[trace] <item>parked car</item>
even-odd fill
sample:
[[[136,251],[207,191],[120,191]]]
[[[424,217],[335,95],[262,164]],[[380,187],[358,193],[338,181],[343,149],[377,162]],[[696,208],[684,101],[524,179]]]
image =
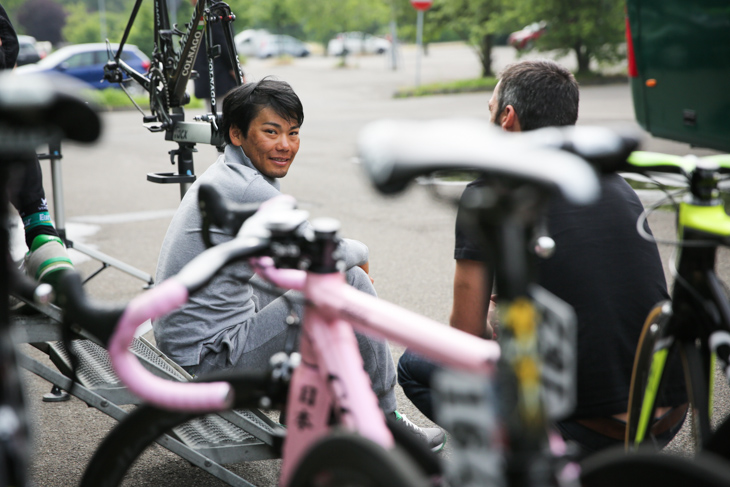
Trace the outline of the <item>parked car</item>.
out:
[[[309,55],[310,51],[307,45],[303,42],[289,35],[271,35],[262,37],[257,48],[257,56],[260,58],[266,58],[274,56],[287,55],[295,57],[305,57]]]
[[[267,30],[261,29],[248,29],[241,32],[234,37],[234,41],[238,54],[249,57],[258,56],[258,46],[264,38],[272,35]]]
[[[19,49],[17,60],[17,66],[21,66],[38,62],[43,57],[37,47],[36,39],[32,36],[18,35]]]
[[[29,73],[50,72],[48,73],[59,72],[80,79],[98,90],[118,86],[115,84],[111,84],[103,79],[103,69],[108,60],[107,47],[104,43],[93,43],[85,44],[70,45],[57,50],[36,63],[20,67],[16,69],[17,74]],[[121,59],[134,69],[142,73],[146,73],[150,66],[150,59],[136,46],[126,44]],[[118,50],[118,45],[111,45],[113,51]]]
[[[508,44],[519,50],[531,49],[534,45],[535,41],[547,32],[547,23],[543,21],[539,22],[535,22],[518,31],[511,33],[508,38]]]
[[[247,29],[238,34],[234,37],[234,41],[238,54],[251,57],[266,58],[281,55],[288,55],[296,57],[307,57],[310,53],[310,49],[305,43],[289,35],[275,35],[263,29]]]
[[[348,53],[361,54],[382,54],[390,50],[392,44],[389,40],[369,34],[361,32],[347,32],[338,34],[328,42],[327,51],[328,55],[334,56],[341,55]]]

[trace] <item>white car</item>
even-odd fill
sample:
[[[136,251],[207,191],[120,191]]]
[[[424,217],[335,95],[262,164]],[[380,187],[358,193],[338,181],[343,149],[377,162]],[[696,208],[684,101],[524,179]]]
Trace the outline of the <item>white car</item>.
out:
[[[267,37],[272,35],[266,30],[262,29],[248,29],[241,32],[234,37],[234,41],[238,54],[249,57],[258,56],[259,46],[262,40]]]
[[[329,41],[327,48],[328,55],[334,56],[346,54],[383,54],[391,49],[391,41],[362,32],[347,32],[337,34],[334,38]]]
[[[288,55],[295,57],[305,57],[309,55],[310,51],[307,45],[303,42],[289,35],[269,35],[261,39],[257,47],[257,56],[260,58],[266,58],[275,56]]]
[[[238,54],[249,57],[265,58],[282,55],[289,55],[295,57],[307,57],[310,53],[309,47],[303,42],[293,37],[286,35],[275,35],[263,29],[249,29],[241,32],[234,37],[234,41]]]

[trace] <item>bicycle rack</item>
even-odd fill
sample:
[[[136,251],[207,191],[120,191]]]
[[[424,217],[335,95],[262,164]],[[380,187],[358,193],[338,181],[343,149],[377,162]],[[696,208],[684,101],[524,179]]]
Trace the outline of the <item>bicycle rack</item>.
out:
[[[60,323],[62,319],[60,309],[53,306],[42,309],[31,303],[26,303],[26,307],[34,310],[36,314],[11,316],[11,327],[14,344],[28,343],[47,354],[57,370],[18,350],[18,362],[24,368],[115,419],[120,422],[128,413],[119,406],[140,403],[119,380],[113,370],[107,351],[90,338],[74,340],[71,345],[80,357],[77,369],[78,382],[73,383],[71,377],[71,357],[61,341]],[[241,487],[254,487],[248,482],[222,465],[278,458],[274,444],[281,435],[282,427],[258,410],[232,410],[195,419],[174,429],[156,441],[160,445],[232,486]],[[131,349],[145,367],[153,373],[164,378],[182,381],[190,380],[191,376],[143,337],[134,339]]]
[[[54,211],[54,217],[56,229],[67,248],[73,249],[89,256],[102,263],[102,267],[88,277],[86,282],[108,267],[114,267],[147,283],[147,287],[151,287],[154,283],[152,276],[121,261],[84,245],[67,239],[66,234],[65,207],[62,178],[61,161],[62,157],[60,141],[54,141],[49,143],[47,154],[38,154],[38,160],[50,160],[52,179]]]

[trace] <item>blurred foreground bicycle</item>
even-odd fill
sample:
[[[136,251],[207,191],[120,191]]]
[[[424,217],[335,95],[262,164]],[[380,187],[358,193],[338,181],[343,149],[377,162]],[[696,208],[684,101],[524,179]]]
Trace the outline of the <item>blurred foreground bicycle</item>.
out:
[[[47,303],[51,296],[51,288],[48,284],[41,285],[20,273],[10,257],[9,207],[11,183],[24,169],[23,161],[33,160],[37,147],[63,138],[83,142],[93,142],[100,134],[100,121],[95,109],[81,95],[86,88],[70,79],[51,79],[40,76],[17,77],[12,74],[2,74],[0,78],[0,175],[0,486],[23,486],[27,484],[27,469],[30,450],[28,427],[30,421],[25,410],[18,366],[10,326],[9,294],[13,293],[28,299]]]

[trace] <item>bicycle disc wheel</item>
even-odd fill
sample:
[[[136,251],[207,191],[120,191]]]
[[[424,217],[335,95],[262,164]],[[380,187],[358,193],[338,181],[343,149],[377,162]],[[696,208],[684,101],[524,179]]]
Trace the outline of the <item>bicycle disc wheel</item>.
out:
[[[703,452],[692,458],[679,457],[675,455],[661,454],[645,451],[627,454],[620,448],[614,448],[596,454],[590,457],[581,464],[581,487],[588,487],[699,487],[725,487],[730,485],[730,464],[710,453]]]
[[[397,447],[392,450],[386,450],[373,442],[355,434],[342,432],[327,436],[314,445],[303,457],[288,487],[375,487],[387,485],[393,487],[422,487],[430,484],[410,458]]]

